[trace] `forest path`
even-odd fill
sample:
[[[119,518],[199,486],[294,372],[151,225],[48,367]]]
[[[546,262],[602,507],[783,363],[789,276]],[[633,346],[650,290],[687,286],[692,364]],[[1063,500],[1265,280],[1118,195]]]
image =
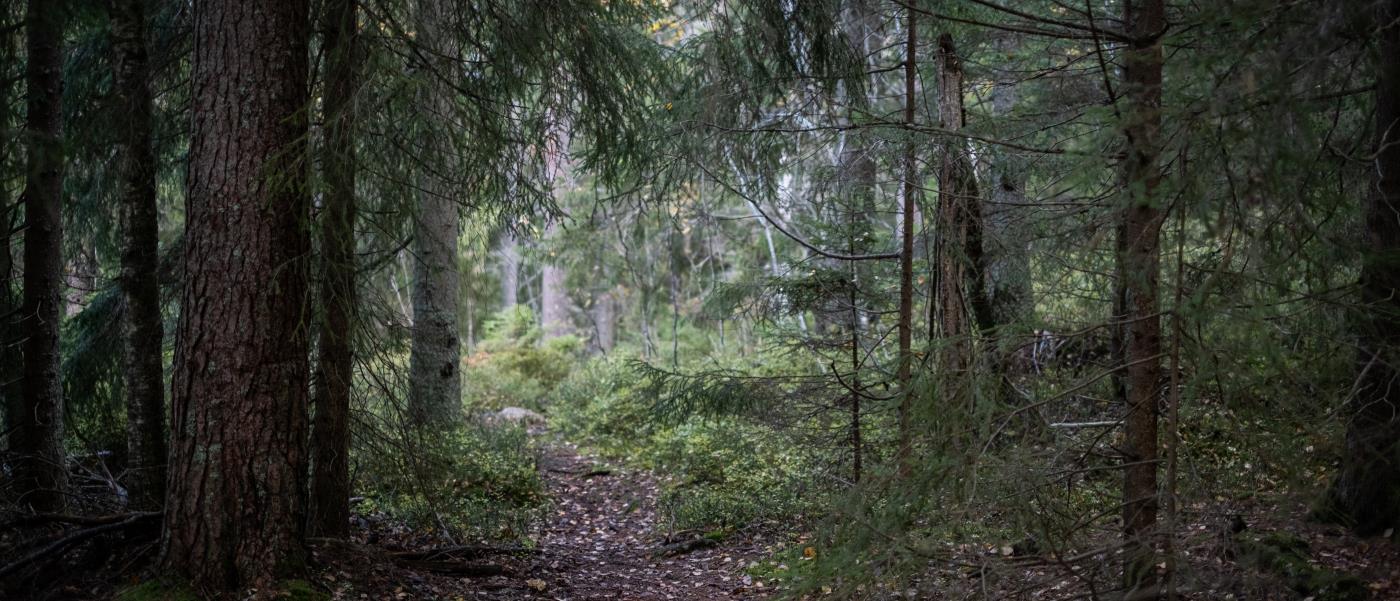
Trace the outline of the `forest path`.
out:
[[[659,477],[649,471],[610,466],[603,468],[597,459],[584,455],[571,443],[559,442],[546,445],[539,467],[554,502],[538,534],[541,553],[534,558],[527,573],[519,575],[531,584],[532,598],[584,601],[611,599],[672,601],[763,598],[765,589],[742,572],[745,565],[765,555],[758,542],[730,539],[719,545],[665,557],[660,551],[668,547],[657,504],[661,489]]]

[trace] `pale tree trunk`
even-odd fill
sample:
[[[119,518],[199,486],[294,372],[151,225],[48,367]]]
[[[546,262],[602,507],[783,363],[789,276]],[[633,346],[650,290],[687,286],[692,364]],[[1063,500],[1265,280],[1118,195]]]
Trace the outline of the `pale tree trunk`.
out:
[[[1026,177],[1021,157],[1006,149],[997,149],[990,168],[988,189],[985,194],[983,251],[985,263],[985,281],[990,317],[997,331],[999,366],[1003,372],[1010,369],[1009,354],[1014,351],[1015,332],[1007,330],[1014,325],[1033,322],[1034,306],[1029,256],[1029,230],[1027,226],[1029,209],[1026,205]],[[1016,79],[1008,70],[998,70],[991,96],[993,118],[1004,119],[1009,117],[1017,101]],[[1019,47],[1019,36],[1007,35],[998,39],[997,48],[1004,55],[1013,54]]]
[[[173,372],[170,471],[162,545],[162,566],[203,593],[257,588],[267,598],[275,581],[302,571],[308,464],[306,455],[309,315],[307,297],[307,258],[310,248],[305,160],[309,21],[307,0],[210,1],[197,3],[193,17],[192,126],[189,159],[183,290]]]
[[[543,331],[543,338],[546,340],[570,334],[574,332],[571,320],[572,304],[568,291],[566,279],[567,271],[550,258],[546,258],[541,268],[541,309],[540,320]],[[552,246],[554,238],[558,235],[558,224],[551,224],[546,230],[546,246]]]
[[[1383,27],[1376,57],[1378,72],[1376,87],[1376,153],[1372,169],[1373,184],[1364,205],[1367,248],[1363,257],[1360,287],[1362,307],[1356,322],[1359,355],[1357,386],[1346,407],[1349,419],[1342,470],[1331,492],[1336,507],[1359,534],[1370,535],[1400,528],[1400,369],[1400,284],[1400,228],[1395,216],[1400,210],[1400,60],[1400,0],[1380,2],[1377,23]]]
[[[498,251],[502,301],[502,307],[511,308],[518,304],[519,300],[518,296],[520,281],[521,256],[519,248],[519,244],[512,232],[505,232],[502,236]]]
[[[591,314],[595,329],[595,342],[598,350],[605,354],[611,351],[615,345],[616,323],[616,302],[613,289],[609,289],[598,294],[595,298],[591,310]]]
[[[461,420],[461,348],[458,329],[459,275],[457,240],[460,229],[460,213],[447,183],[428,169],[419,178],[418,206],[414,216],[414,253],[412,297],[413,312],[409,391],[409,419],[416,426],[447,427]],[[450,91],[440,78],[454,78],[457,67],[454,46],[443,32],[447,16],[444,0],[421,0],[415,5],[419,43],[430,74],[419,95],[422,113],[429,118],[444,118],[450,112]],[[453,150],[438,130],[445,124],[431,124],[426,143],[432,155],[444,156]]]
[[[1133,40],[1123,52],[1123,132],[1128,143],[1123,167],[1125,205],[1122,209],[1118,260],[1120,284],[1123,292],[1123,364],[1126,398],[1123,450],[1124,476],[1123,492],[1124,584],[1137,599],[1155,597],[1158,588],[1154,544],[1157,533],[1158,494],[1157,483],[1159,381],[1161,374],[1161,338],[1159,314],[1159,235],[1165,213],[1158,205],[1157,192],[1161,178],[1159,167],[1163,56],[1160,36],[1165,26],[1163,0],[1130,0],[1124,4],[1125,31]]]
[[[144,23],[146,12],[146,0],[116,0],[109,6],[114,59],[114,95],[123,115],[118,152],[123,239],[120,285],[126,309],[123,314],[124,382],[126,398],[129,499],[133,507],[152,509],[160,507],[164,499],[166,458],[162,353],[163,328],[158,284],[159,244],[156,168],[151,136],[152,107]]]
[[[545,340],[555,338],[573,333],[572,314],[573,307],[567,286],[567,270],[559,264],[555,251],[549,250],[541,265],[541,307],[540,320]],[[559,202],[564,192],[571,188],[573,184],[571,175],[572,165],[568,155],[571,141],[568,119],[559,119],[554,127],[553,135],[546,142],[546,175],[551,181],[555,201]],[[550,223],[545,232],[545,246],[549,249],[557,248],[560,229],[557,223]]]
[[[64,171],[62,104],[63,22],[67,2],[29,0],[26,16],[26,68],[27,108],[25,129],[27,165],[23,201],[25,216],[23,263],[23,303],[20,314],[23,360],[21,381],[22,399],[15,431],[10,435],[11,450],[18,455],[16,485],[22,503],[43,511],[62,510],[66,504],[67,477],[64,446],[64,402],[60,377],[59,331],[63,290],[61,196]]]
[[[327,0],[322,18],[325,56],[323,168],[326,185],[321,228],[322,307],[313,395],[314,413],[311,444],[312,471],[309,528],[314,535],[343,536],[348,533],[350,484],[348,455],[350,442],[350,405],[353,377],[353,345],[357,311],[355,222],[356,218],[355,96],[358,84],[357,53],[357,0]]]

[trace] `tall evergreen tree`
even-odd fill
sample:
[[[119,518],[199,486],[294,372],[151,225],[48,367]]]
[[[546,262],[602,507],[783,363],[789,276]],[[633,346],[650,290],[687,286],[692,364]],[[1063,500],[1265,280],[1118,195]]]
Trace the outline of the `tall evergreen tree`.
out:
[[[1123,330],[1123,366],[1126,391],[1123,456],[1123,534],[1126,543],[1124,579],[1134,598],[1152,598],[1158,593],[1154,547],[1157,530],[1158,494],[1158,411],[1162,351],[1159,310],[1160,231],[1165,214],[1157,191],[1162,178],[1159,165],[1162,95],[1163,53],[1161,39],[1166,25],[1163,0],[1128,0],[1123,4],[1125,31],[1131,40],[1123,55],[1123,87],[1122,130],[1127,146],[1123,167],[1125,205],[1121,208],[1117,259],[1119,284],[1123,292],[1122,323],[1115,324]]]
[[[124,301],[123,334],[125,365],[123,374],[127,422],[128,490],[133,507],[156,508],[164,501],[166,445],[162,339],[163,333],[158,277],[158,211],[156,191],[156,160],[152,148],[152,107],[145,24],[147,12],[146,0],[114,0],[109,11],[114,57],[113,68],[114,96],[124,118],[120,125],[117,154],[119,160],[122,239],[120,287]]]
[[[59,327],[62,314],[63,268],[62,194],[64,170],[63,145],[63,33],[67,3],[58,1],[29,0],[26,15],[26,175],[23,202],[25,217],[23,263],[23,303],[19,322],[24,335],[23,352],[22,397],[16,427],[11,436],[11,449],[19,455],[17,479],[23,502],[41,510],[55,511],[66,506],[67,472],[64,445],[64,402],[60,377]]]
[[[458,264],[457,241],[461,226],[459,205],[448,182],[448,175],[420,164],[416,203],[413,218],[412,338],[409,377],[408,411],[411,422],[418,426],[440,427],[456,423],[461,418],[461,347],[458,324],[460,269]],[[452,105],[450,82],[456,81],[457,59],[448,21],[453,14],[446,0],[414,0],[414,14],[416,30],[417,59],[421,70],[417,101],[421,113],[432,121],[447,119]],[[445,155],[455,152],[447,140],[450,130],[431,125],[424,134],[425,152],[435,155]]]
[[[1374,58],[1377,70],[1375,89],[1375,154],[1370,166],[1372,181],[1363,205],[1366,238],[1360,282],[1362,308],[1355,325],[1359,351],[1357,384],[1347,403],[1348,420],[1342,469],[1331,493],[1338,508],[1362,535],[1400,528],[1400,223],[1395,216],[1400,212],[1400,59],[1400,0],[1385,0],[1376,4],[1380,37]]]
[[[355,224],[357,209],[355,190],[355,96],[359,85],[358,64],[358,0],[326,1],[322,18],[325,55],[325,83],[322,98],[325,127],[321,163],[327,190],[323,196],[321,232],[321,320],[319,324],[319,352],[315,371],[311,455],[312,465],[310,529],[314,534],[344,536],[348,528],[350,487],[349,466],[351,384],[353,376],[353,344],[357,313]]]
[[[309,239],[305,159],[309,27],[308,0],[203,0],[195,5],[192,87],[193,124],[189,161],[182,309],[177,331],[172,390],[171,457],[161,564],[202,591],[234,591],[254,586],[266,594],[275,580],[300,569],[305,521],[308,357],[307,262]]]

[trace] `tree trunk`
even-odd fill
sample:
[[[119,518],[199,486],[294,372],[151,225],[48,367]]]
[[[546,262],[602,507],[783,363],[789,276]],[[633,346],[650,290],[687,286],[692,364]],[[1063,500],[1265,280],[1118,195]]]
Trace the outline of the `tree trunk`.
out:
[[[5,411],[4,431],[9,432],[19,427],[22,412],[21,369],[23,359],[20,350],[21,332],[18,327],[19,308],[21,301],[14,285],[16,272],[13,253],[13,241],[19,219],[19,204],[8,197],[0,197],[0,408]],[[10,65],[18,66],[16,36],[6,33],[0,35],[0,86],[0,131],[10,131],[17,116],[11,109],[17,82]],[[10,27],[19,20],[18,7],[0,8],[0,27]],[[16,153],[13,144],[0,144],[0,169],[8,169]]]
[[[27,166],[23,202],[26,217],[23,258],[23,302],[20,319],[23,359],[21,380],[22,400],[15,431],[11,435],[11,450],[18,455],[16,485],[23,503],[42,511],[58,511],[66,506],[67,478],[64,445],[64,411],[60,371],[59,332],[62,298],[62,235],[61,201],[64,161],[62,148],[63,38],[65,2],[30,0],[26,11],[27,61],[26,71],[27,109],[25,129]]]
[[[1394,58],[1400,55],[1400,0],[1382,1],[1376,23],[1384,25],[1376,59],[1378,74],[1376,88],[1376,153],[1373,168],[1373,185],[1364,206],[1367,247],[1362,263],[1360,282],[1362,307],[1356,323],[1359,350],[1359,374],[1356,389],[1347,404],[1348,425],[1342,469],[1331,493],[1336,507],[1362,536],[1400,528],[1400,417],[1400,391],[1396,390],[1400,375],[1400,307],[1400,226],[1395,217],[1400,208],[1400,63]]]
[[[341,537],[348,533],[350,485],[348,456],[350,441],[349,415],[353,373],[353,345],[357,308],[355,273],[357,268],[354,224],[356,219],[354,130],[356,114],[354,98],[358,84],[357,53],[357,0],[331,0],[325,5],[323,44],[326,49],[325,84],[323,95],[324,133],[322,162],[326,187],[321,228],[322,274],[321,298],[322,312],[313,395],[315,412],[312,427],[311,452],[312,470],[309,529],[315,535]]]
[[[1029,256],[1029,209],[1026,205],[1026,178],[1022,158],[1008,149],[995,149],[990,168],[989,187],[984,196],[983,227],[984,276],[989,317],[994,328],[995,338],[990,351],[995,353],[996,371],[1005,379],[1015,368],[1015,362],[1010,359],[1023,335],[1030,331],[1023,325],[1034,322],[1034,305]],[[997,70],[991,97],[993,118],[1004,120],[1009,117],[1017,100],[1016,78],[1009,70]],[[1019,47],[1019,36],[1006,34],[997,41],[998,50],[1004,55],[1013,55]],[[1002,398],[1011,397],[1008,381],[1003,379],[1000,387]]]
[[[545,340],[573,333],[573,328],[571,319],[572,305],[568,292],[566,280],[567,271],[547,257],[541,267],[541,309],[540,320]],[[546,238],[545,247],[554,248],[558,228],[557,224],[551,224],[546,230]]]
[[[615,345],[616,323],[616,301],[613,288],[598,294],[595,298],[591,312],[595,330],[595,342],[598,350],[605,354],[611,351]]]
[[[197,591],[271,590],[274,581],[302,569],[307,471],[308,316],[306,258],[309,251],[308,198],[304,188],[309,29],[307,0],[205,0],[195,6],[192,81],[193,123],[189,159],[184,283],[173,373],[171,463],[162,549],[162,566],[191,582]]]
[[[123,117],[118,151],[123,241],[120,284],[125,306],[123,325],[125,365],[123,374],[126,397],[128,466],[127,487],[131,506],[145,510],[158,509],[164,501],[166,448],[162,339],[163,329],[157,272],[159,235],[156,187],[156,163],[151,140],[152,106],[144,28],[146,0],[116,0],[109,6],[114,60],[114,95]]]
[[[898,315],[898,363],[897,380],[901,398],[898,413],[898,447],[896,454],[900,474],[908,474],[912,441],[912,399],[911,390],[913,361],[912,344],[913,310],[914,211],[917,174],[914,143],[911,139],[905,143],[903,162],[902,206],[899,304]],[[905,102],[903,118],[906,125],[913,124],[915,113],[917,23],[915,9],[911,6],[906,8],[906,24],[907,32],[904,67],[905,81],[904,97]]]
[[[518,295],[521,260],[519,244],[513,233],[507,231],[502,236],[498,253],[500,260],[502,304],[503,309],[513,307],[519,303]]]
[[[1158,495],[1157,482],[1159,380],[1161,373],[1160,321],[1158,316],[1159,236],[1165,213],[1157,204],[1156,191],[1161,178],[1159,167],[1163,55],[1160,37],[1165,24],[1162,0],[1132,0],[1124,4],[1124,22],[1133,41],[1124,51],[1123,61],[1125,106],[1123,129],[1128,144],[1124,166],[1125,205],[1122,211],[1119,247],[1120,281],[1124,293],[1123,350],[1126,402],[1123,451],[1124,473],[1123,525],[1126,544],[1124,578],[1130,594],[1155,596],[1157,587],[1153,545],[1157,532]]]
[[[962,388],[960,376],[970,365],[973,333],[972,320],[983,330],[991,328],[981,276],[981,211],[974,171],[963,139],[951,135],[944,141],[939,173],[937,262],[933,305],[936,315],[930,318],[930,325],[943,340],[941,364],[945,374],[944,382]],[[939,111],[942,128],[957,132],[965,126],[963,96],[963,73],[960,60],[950,35],[944,34],[938,39],[937,61],[940,91]],[[972,398],[963,388],[956,396]]]
[[[447,184],[436,174],[425,169],[420,176],[417,211],[414,217],[414,260],[412,295],[413,312],[409,392],[409,419],[417,427],[449,427],[461,419],[460,367],[461,349],[458,329],[459,275],[456,244],[461,222],[458,207]],[[419,93],[424,115],[440,117],[449,113],[450,92],[438,78],[450,78],[456,67],[455,54],[447,36],[439,34],[447,17],[444,0],[421,0],[415,5],[419,43],[431,74]],[[434,123],[426,137],[432,155],[442,156],[449,152],[448,144]]]

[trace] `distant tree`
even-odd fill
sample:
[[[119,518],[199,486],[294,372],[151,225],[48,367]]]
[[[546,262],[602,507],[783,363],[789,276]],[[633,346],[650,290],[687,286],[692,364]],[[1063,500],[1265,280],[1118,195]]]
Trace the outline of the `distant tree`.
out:
[[[119,125],[117,157],[119,162],[122,242],[120,285],[125,306],[123,317],[124,368],[123,375],[127,423],[128,491],[132,506],[147,509],[158,508],[164,500],[166,449],[164,386],[162,359],[163,330],[158,277],[159,212],[156,194],[156,161],[152,146],[152,107],[145,24],[147,12],[146,0],[115,0],[109,7],[113,54],[114,97],[123,117]]]
[[[1363,204],[1366,239],[1360,281],[1362,307],[1355,324],[1359,350],[1357,383],[1347,403],[1348,423],[1342,469],[1331,492],[1337,507],[1360,534],[1373,534],[1400,527],[1400,222],[1395,218],[1400,209],[1400,59],[1400,0],[1387,0],[1377,3],[1380,38],[1375,56],[1377,72],[1375,91],[1375,152],[1371,168],[1373,182]]]
[[[343,536],[348,531],[350,487],[349,466],[351,388],[353,377],[353,343],[357,312],[355,219],[356,215],[355,96],[359,85],[357,16],[358,0],[333,0],[325,3],[322,25],[325,54],[325,82],[322,97],[324,121],[321,162],[326,188],[322,203],[321,242],[321,274],[319,338],[313,390],[314,413],[311,448],[312,473],[309,528],[314,535]]]
[[[23,263],[23,302],[20,315],[20,327],[24,337],[23,350],[22,397],[10,447],[18,455],[17,480],[22,502],[43,511],[59,510],[66,506],[67,477],[64,446],[64,404],[60,375],[59,327],[62,316],[63,265],[62,196],[64,165],[62,146],[63,128],[63,33],[67,3],[60,1],[29,0],[26,15],[26,173],[23,205],[25,217]]]
[[[307,123],[309,9],[307,0],[202,0],[195,6],[192,88],[193,127],[189,155],[183,290],[173,372],[170,471],[162,545],[162,566],[202,591],[272,590],[273,581],[302,568],[308,464],[306,460],[308,359],[307,255],[310,250],[304,153]]]

